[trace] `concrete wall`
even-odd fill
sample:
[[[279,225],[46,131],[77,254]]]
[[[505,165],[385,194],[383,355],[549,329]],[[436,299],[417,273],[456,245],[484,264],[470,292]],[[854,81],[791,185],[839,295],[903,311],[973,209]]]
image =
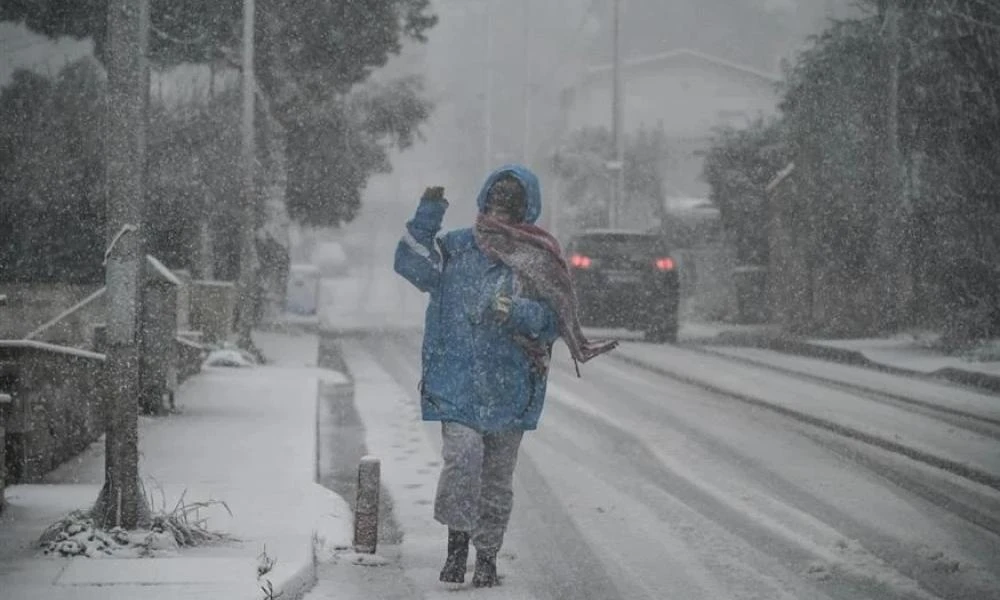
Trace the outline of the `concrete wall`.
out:
[[[31,341],[0,341],[0,394],[8,394],[13,398],[10,403],[0,402],[0,495],[5,484],[38,481],[49,471],[77,454],[101,436],[104,430],[101,408],[103,395],[100,388],[104,362],[104,355]],[[150,370],[148,365],[144,366],[143,393],[161,408],[166,397],[172,402],[172,393],[178,383],[199,372],[204,355],[202,347],[196,343],[175,336],[169,353],[175,357],[170,369],[175,373],[173,383],[156,379],[163,374],[163,370]]]
[[[34,342],[14,341],[0,341],[0,389],[12,396],[13,403],[3,414],[7,453],[5,462],[8,482],[36,482],[47,472],[78,453],[99,437],[103,431],[99,386],[104,364],[103,355]]]
[[[89,301],[81,302],[82,287],[40,285],[36,286],[4,286],[3,293],[15,295],[13,306],[17,314],[32,315],[32,329],[46,323],[34,340],[0,340],[0,394],[11,394],[12,403],[0,403],[0,451],[0,462],[7,470],[0,469],[0,492],[6,483],[38,481],[45,473],[81,451],[103,433],[100,384],[103,376],[104,355],[86,350],[90,348],[101,349],[105,307],[102,295],[91,290]],[[179,331],[180,325],[186,321],[181,281],[154,259],[149,259],[144,277],[140,337],[142,356],[140,367],[140,408],[147,413],[160,413],[172,407],[173,395],[180,382],[198,372],[204,356],[200,333]],[[191,302],[208,302],[210,307],[195,310],[216,332],[230,332],[236,293],[231,284],[208,283],[199,287],[207,293],[191,295]],[[72,343],[73,347],[54,345],[41,339]],[[31,307],[32,298],[38,299],[39,307]],[[30,333],[27,326],[16,330]]]
[[[139,333],[141,348],[140,373],[140,410],[147,414],[159,414],[168,410],[170,399],[178,386],[177,363],[177,286],[169,282],[160,280],[148,282],[143,289],[143,303]]]
[[[202,364],[206,356],[206,352],[203,346],[195,341],[186,338],[182,336],[175,337],[175,354],[177,358],[176,368],[178,385],[199,372]]]
[[[219,281],[194,280],[190,288],[190,318],[192,328],[202,332],[206,343],[225,341],[234,328],[234,321],[237,298],[236,286],[231,282]]]
[[[177,331],[188,331],[190,328],[190,313],[191,301],[190,290],[192,278],[189,272],[185,270],[179,270],[174,272],[177,278],[181,283],[177,290]]]

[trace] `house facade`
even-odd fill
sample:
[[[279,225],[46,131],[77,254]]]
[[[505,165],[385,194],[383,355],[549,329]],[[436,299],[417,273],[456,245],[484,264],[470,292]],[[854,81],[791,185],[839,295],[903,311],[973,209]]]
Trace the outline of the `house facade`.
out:
[[[623,66],[624,128],[629,134],[641,128],[663,128],[668,140],[670,156],[664,167],[667,195],[677,197],[708,197],[708,187],[701,177],[704,152],[708,149],[715,129],[721,126],[742,126],[758,116],[767,116],[776,113],[779,96],[776,86],[779,76],[688,49],[678,50],[628,61]],[[568,93],[566,124],[569,131],[596,126],[610,127],[612,112],[612,66],[600,66],[589,69],[584,76]]]

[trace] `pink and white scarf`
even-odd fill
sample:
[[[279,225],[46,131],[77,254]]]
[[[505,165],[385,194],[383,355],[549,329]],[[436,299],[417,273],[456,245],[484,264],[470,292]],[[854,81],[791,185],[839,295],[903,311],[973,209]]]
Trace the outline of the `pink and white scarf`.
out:
[[[618,340],[588,340],[582,332],[578,314],[577,300],[568,268],[557,240],[544,230],[532,224],[509,224],[485,214],[479,214],[475,227],[476,244],[489,257],[499,261],[511,268],[522,283],[525,297],[546,302],[557,314],[560,335],[568,347],[574,360],[583,363],[618,346]],[[550,349],[536,342],[518,340],[537,364],[540,353],[544,353],[546,365]]]

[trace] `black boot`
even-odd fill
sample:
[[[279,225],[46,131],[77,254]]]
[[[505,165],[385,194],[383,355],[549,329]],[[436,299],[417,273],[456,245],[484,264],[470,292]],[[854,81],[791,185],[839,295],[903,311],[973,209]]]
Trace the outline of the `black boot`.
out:
[[[448,542],[448,553],[446,562],[439,576],[440,581],[448,583],[464,583],[467,565],[470,536],[468,532],[457,531],[449,529]]]
[[[500,582],[497,572],[496,559],[496,552],[485,552],[477,551],[473,581],[473,586],[478,588],[499,586]]]

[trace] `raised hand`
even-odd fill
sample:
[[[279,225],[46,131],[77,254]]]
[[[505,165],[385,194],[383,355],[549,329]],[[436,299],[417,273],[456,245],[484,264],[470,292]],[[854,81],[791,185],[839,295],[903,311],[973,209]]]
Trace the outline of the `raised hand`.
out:
[[[441,186],[435,186],[433,187],[427,187],[423,195],[423,198],[433,200],[445,200],[444,195],[445,188]]]

